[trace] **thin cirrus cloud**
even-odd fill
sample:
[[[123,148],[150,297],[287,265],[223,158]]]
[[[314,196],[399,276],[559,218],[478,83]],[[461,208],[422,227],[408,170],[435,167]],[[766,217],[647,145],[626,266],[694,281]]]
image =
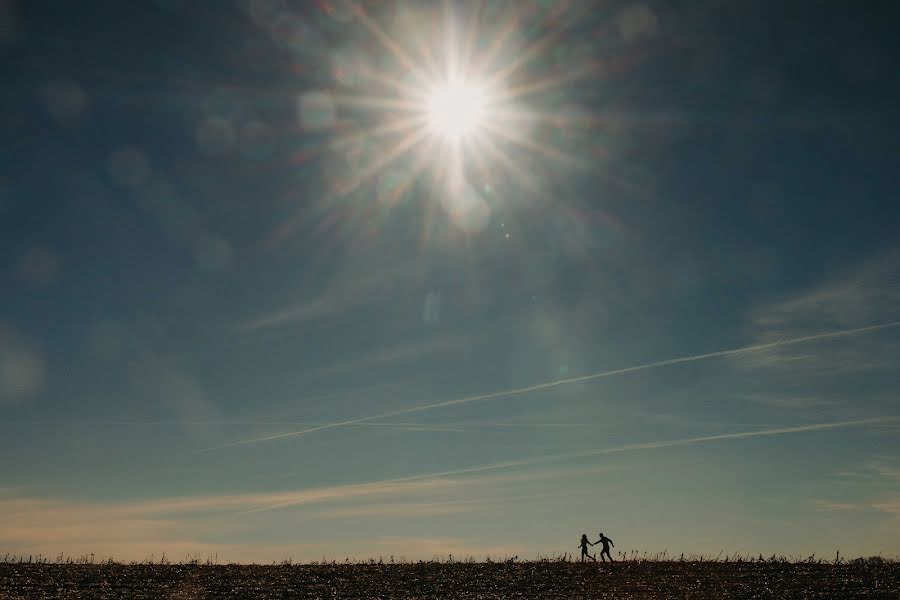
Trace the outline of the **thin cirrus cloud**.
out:
[[[404,479],[408,481],[426,477],[447,477],[455,475],[514,468],[544,463],[645,450],[669,448],[727,440],[776,436],[799,433],[858,427],[867,427],[900,422],[900,416],[881,416],[872,418],[808,424],[786,427],[762,429],[702,436],[636,443],[610,447],[563,453],[547,454],[519,460],[490,463],[425,475],[408,477]]]
[[[881,512],[889,514],[893,516],[900,517],[900,500],[894,500],[890,501],[884,502],[879,502],[872,505],[872,507]]]
[[[787,427],[771,428],[674,439],[643,442],[563,453],[548,454],[522,459],[482,464],[448,470],[413,475],[364,485],[372,485],[399,484],[418,481],[455,481],[447,478],[458,476],[524,467],[547,463],[646,450],[661,449],[730,440],[766,437],[848,428],[877,426],[886,423],[900,423],[900,416],[882,416],[872,418],[808,424]],[[519,476],[527,480],[551,476],[546,473],[530,472]],[[249,512],[258,512],[282,507],[276,503]],[[492,476],[491,481],[501,481]],[[515,481],[517,476],[512,476],[511,481]]]
[[[293,491],[201,496],[182,498],[167,498],[134,503],[127,506],[123,509],[133,514],[179,514],[221,511],[243,514],[304,505],[348,501],[362,498],[383,497],[398,495],[402,496],[463,485],[463,482],[433,478],[421,478],[414,480],[387,480],[366,483],[331,486]]]
[[[38,420],[22,420],[0,421],[1,426],[72,427],[130,427],[134,428],[153,427],[198,427],[203,428],[276,427],[295,426],[312,427],[322,424],[321,422],[270,418],[264,419],[181,420]],[[545,423],[539,422],[517,423],[486,421],[465,421],[437,424],[431,424],[416,422],[367,422],[352,425],[361,428],[383,429],[399,432],[422,432],[478,434],[497,429],[580,429],[594,427],[586,423]],[[4,488],[0,487],[0,497],[4,492]]]
[[[484,334],[469,334],[447,335],[391,347],[347,361],[314,369],[311,374],[324,377],[339,375],[347,372],[380,367],[390,364],[415,361],[427,356],[432,356],[460,352],[470,349],[484,339]]]
[[[860,510],[867,507],[860,504],[836,502],[820,499],[814,499],[810,502],[815,511],[830,513]]]
[[[292,507],[394,497],[408,498],[416,494],[447,491],[487,483],[498,485],[503,483],[530,482],[545,478],[550,474],[538,473],[512,474],[499,478],[495,476],[488,481],[478,478],[459,478],[449,479],[449,475],[460,475],[479,472],[479,469],[459,469],[454,471],[436,472],[369,482],[295,490],[273,492],[162,498],[120,505],[119,510],[128,515],[180,515],[194,513],[228,512],[235,515],[250,514]]]
[[[592,496],[596,494],[596,490],[573,490],[564,492],[520,495],[512,495],[504,497],[496,497],[476,498],[436,502],[396,503],[382,503],[357,506],[323,509],[313,514],[317,518],[334,518],[338,519],[353,518],[421,518],[473,512],[477,511],[503,509],[515,505],[540,502],[572,497]]]
[[[431,516],[491,507],[502,502],[534,502],[554,494],[540,494],[460,499],[458,494],[470,494],[474,491],[528,485],[549,477],[562,477],[570,471],[554,470],[486,477],[442,478],[430,473],[408,478],[280,492],[175,497],[114,503],[102,502],[83,502],[27,497],[21,489],[4,490],[9,494],[0,498],[0,511],[11,518],[0,529],[0,545],[32,552],[79,553],[85,548],[102,555],[130,559],[146,557],[148,552],[164,550],[170,554],[224,554],[250,561],[265,549],[255,544],[213,544],[203,541],[225,529],[237,528],[242,519],[256,513],[282,508],[301,506],[323,506],[317,516],[350,517],[391,516],[399,506],[407,507],[402,516]],[[287,556],[305,548],[299,543],[269,556]],[[314,554],[330,547],[328,542],[306,546]],[[210,519],[216,513],[230,514],[234,520]],[[454,492],[459,499],[436,503],[433,498],[446,498]],[[418,554],[412,546],[403,551]],[[330,507],[343,506],[344,513]],[[403,500],[402,506],[391,499]],[[370,554],[377,549],[364,550]]]
[[[752,335],[761,343],[776,339],[814,334],[834,327],[853,328],[875,321],[888,321],[898,318],[900,310],[900,249],[891,249],[838,274],[827,281],[787,298],[759,306],[751,315],[750,326]],[[835,374],[882,368],[898,368],[898,339],[870,336],[855,340],[853,344],[829,345],[818,348],[816,353],[803,353],[789,346],[772,346],[765,351],[741,357],[740,366],[793,375],[798,373]]]
[[[837,401],[831,399],[816,397],[798,395],[770,394],[734,394],[733,397],[738,399],[769,408],[788,410],[814,409],[838,405]]]
[[[388,481],[325,487],[294,491],[165,498],[121,503],[81,502],[27,497],[17,493],[0,498],[0,512],[10,518],[0,527],[0,545],[12,548],[46,548],[54,543],[53,552],[67,551],[73,547],[89,548],[91,552],[131,556],[137,550],[145,553],[161,547],[171,550],[198,552],[217,551],[218,547],[192,539],[213,533],[207,520],[215,512],[227,512],[236,517],[253,510],[377,499],[397,496],[405,498],[463,485],[467,482],[433,479],[412,481]],[[219,530],[223,526],[219,522],[214,529]]]
[[[534,482],[543,478],[563,476],[570,471],[553,469],[477,477],[459,477],[564,460],[739,439],[792,434],[841,428],[870,426],[889,421],[899,421],[900,417],[882,417],[829,423],[817,423],[787,427],[638,443],[494,463],[373,482],[280,492],[166,498],[115,504],[103,503],[77,503],[20,497],[17,490],[7,490],[12,496],[0,497],[0,511],[11,518],[0,530],[0,543],[13,548],[26,548],[30,552],[78,553],[83,547],[104,555],[138,560],[157,548],[170,554],[196,554],[230,556],[244,561],[288,555],[304,551],[301,544],[275,550],[245,544],[217,545],[201,541],[205,536],[221,533],[223,523],[216,520],[214,528],[208,518],[216,512],[229,513],[236,519],[256,513],[297,506],[320,506],[323,518],[394,516],[387,502],[389,498],[425,497],[436,494],[443,498],[452,490],[463,491],[478,485],[488,485],[495,490],[498,485]],[[447,502],[407,502],[408,516],[435,516],[460,510],[487,509],[508,499],[491,497]],[[413,555],[446,554],[453,545],[435,546],[431,551],[417,543],[402,546],[403,552]],[[897,514],[896,502],[887,498],[870,506],[883,513]],[[360,551],[370,555],[393,546],[387,542]],[[320,556],[329,544],[314,544],[305,550]],[[521,495],[522,501],[551,500],[543,494]],[[330,508],[336,503],[363,502],[360,506]],[[498,553],[500,548],[489,549],[476,544],[478,553]],[[461,547],[453,552],[463,554]]]
[[[27,520],[21,520],[12,528],[0,529],[0,545],[22,553],[48,557],[61,555],[76,558],[90,553],[100,562],[110,559],[125,561],[158,561],[163,555],[174,560],[209,559],[217,562],[268,563],[290,557],[298,561],[319,560],[323,557],[345,559],[346,547],[342,541],[329,539],[306,539],[288,544],[262,544],[254,542],[215,543],[206,540],[221,536],[221,528],[197,523],[155,519],[125,521],[107,516],[86,519],[83,510],[66,515],[57,513],[62,522],[44,521],[48,514],[33,515]],[[395,554],[413,558],[428,558],[434,555],[483,555],[501,556],[525,553],[521,546],[483,544],[478,540],[455,538],[380,537],[355,543],[356,557],[366,558],[383,554]]]
[[[419,474],[353,485],[341,486],[336,490],[332,488],[322,488],[293,492],[283,500],[278,500],[277,496],[235,513],[237,515],[247,515],[307,504],[336,503],[371,498],[375,500],[392,497],[409,498],[415,494],[442,493],[487,485],[492,487],[537,482],[545,479],[563,476],[570,471],[534,471],[522,473],[511,473],[501,476],[493,475],[489,478],[473,477],[460,478],[459,475],[470,475],[506,467],[488,466],[465,468],[445,471]]]
[[[243,332],[250,332],[295,323],[313,321],[338,315],[354,309],[375,298],[387,296],[405,282],[415,280],[415,270],[411,271],[407,265],[397,265],[392,267],[374,269],[368,272],[346,273],[331,283],[324,292],[311,299],[257,317],[243,323],[239,328]]]
[[[203,453],[233,447],[257,444],[292,437],[300,436],[319,431],[354,425],[379,419],[421,412],[451,406],[534,392],[570,384],[577,383],[680,364],[770,350],[775,348],[862,334],[893,328],[900,326],[900,320],[878,324],[784,339],[742,347],[674,358],[623,368],[598,372],[581,376],[554,380],[530,386],[503,390],[386,412],[359,418],[328,423],[301,430],[241,440],[198,450],[195,453]]]

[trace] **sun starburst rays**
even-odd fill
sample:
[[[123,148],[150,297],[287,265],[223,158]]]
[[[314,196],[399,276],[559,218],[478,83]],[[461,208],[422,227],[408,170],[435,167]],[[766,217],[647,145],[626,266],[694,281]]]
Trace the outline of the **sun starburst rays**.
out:
[[[584,153],[559,143],[560,136],[543,133],[596,126],[597,121],[559,113],[559,107],[541,101],[541,95],[569,84],[596,71],[596,63],[578,64],[562,73],[557,69],[533,68],[561,36],[553,27],[539,27],[545,32],[526,43],[518,32],[525,8],[514,4],[506,17],[490,21],[481,5],[468,13],[468,19],[456,19],[453,3],[445,2],[442,10],[423,9],[402,16],[402,23],[386,26],[359,3],[348,2],[360,30],[383,51],[384,59],[370,61],[362,71],[363,86],[333,96],[338,110],[356,111],[351,126],[333,130],[333,149],[338,155],[365,143],[374,148],[363,163],[351,168],[329,188],[334,199],[352,195],[387,171],[398,180],[384,197],[374,196],[387,208],[394,207],[422,176],[427,174],[445,212],[453,219],[480,204],[489,211],[488,202],[508,202],[515,195],[514,186],[538,193],[541,179],[534,166],[552,163],[569,168],[584,165]],[[491,199],[480,197],[487,179],[505,183],[499,189],[491,185]],[[447,205],[456,201],[470,204],[469,208]],[[435,212],[429,208],[424,213],[433,219]]]

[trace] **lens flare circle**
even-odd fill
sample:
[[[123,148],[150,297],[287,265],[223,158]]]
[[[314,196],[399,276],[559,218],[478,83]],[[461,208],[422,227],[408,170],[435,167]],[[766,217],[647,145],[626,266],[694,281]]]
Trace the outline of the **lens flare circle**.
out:
[[[485,117],[487,97],[483,88],[477,84],[460,81],[450,81],[433,89],[428,98],[427,111],[429,127],[433,132],[452,140],[457,140],[472,134],[482,125]]]

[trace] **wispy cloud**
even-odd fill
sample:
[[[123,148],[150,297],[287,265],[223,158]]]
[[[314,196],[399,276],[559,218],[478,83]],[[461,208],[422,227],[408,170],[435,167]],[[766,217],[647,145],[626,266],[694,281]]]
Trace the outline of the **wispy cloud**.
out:
[[[368,498],[398,496],[405,497],[416,493],[462,485],[459,481],[428,477],[414,479],[396,479],[367,483],[340,485],[280,492],[253,493],[230,495],[216,495],[150,500],[127,505],[126,510],[133,514],[182,514],[194,512],[209,513],[219,511],[226,511],[238,514],[246,514],[296,506],[338,502]]]
[[[900,517],[900,500],[896,496],[879,500],[871,500],[855,502],[839,502],[821,499],[813,499],[811,503],[814,509],[821,512],[832,513],[843,513],[863,511],[872,511],[886,515],[892,518],[896,517]]]
[[[459,469],[454,471],[436,472],[370,482],[282,491],[230,494],[215,494],[106,503],[102,502],[75,502],[28,497],[22,488],[9,489],[9,494],[0,496],[0,511],[11,519],[0,530],[0,539],[28,534],[32,541],[50,540],[55,530],[58,536],[68,532],[87,537],[90,531],[102,531],[106,525],[115,522],[123,540],[139,537],[138,533],[148,526],[166,528],[184,518],[201,517],[205,518],[226,516],[239,517],[279,509],[304,506],[332,506],[354,502],[356,508],[397,498],[410,502],[418,498],[420,503],[429,503],[428,497],[438,494],[444,497],[452,491],[459,493],[466,489],[496,488],[515,484],[532,483],[548,478],[564,475],[567,471],[519,473],[487,478],[458,476],[478,472],[478,469]]]
[[[14,552],[80,555],[88,553],[128,560],[141,560],[153,553],[179,559],[189,555],[212,556],[216,554],[227,560],[273,560],[293,556],[307,560],[346,550],[346,543],[339,540],[306,540],[302,543],[278,546],[245,543],[209,543],[209,539],[221,539],[224,533],[239,541],[254,515],[281,508],[311,506],[313,518],[421,518],[496,508],[505,505],[554,499],[560,494],[525,494],[529,485],[550,477],[565,476],[567,469],[447,479],[436,474],[424,474],[398,479],[279,492],[174,497],[118,502],[78,501],[29,497],[23,489],[9,490],[10,495],[0,496],[0,512],[6,517],[0,525],[0,546]],[[433,554],[502,554],[505,548],[459,540],[444,544],[411,537],[360,541],[354,545],[362,557],[377,555],[386,549],[411,557],[428,557]]]
[[[75,557],[93,555],[99,562],[109,558],[127,561],[158,560],[164,555],[171,560],[216,558],[220,562],[269,563],[290,558],[299,561],[319,560],[323,557],[342,560],[347,554],[348,545],[345,540],[305,538],[288,544],[271,544],[240,541],[221,543],[207,540],[221,539],[223,531],[221,522],[199,521],[195,519],[130,519],[108,513],[108,506],[75,504],[56,502],[51,506],[32,500],[33,507],[26,512],[19,510],[13,523],[9,521],[0,527],[0,547],[15,554],[41,555],[52,558],[61,555]],[[521,552],[521,548],[481,543],[478,539],[396,537],[358,540],[353,543],[354,557],[361,559],[390,554],[402,555],[410,559],[429,558],[434,555],[503,555]],[[238,540],[238,532],[228,529]],[[0,501],[0,510],[6,508]]]
[[[811,502],[815,510],[823,512],[843,512],[860,510],[866,508],[865,505],[853,503],[828,501],[823,499],[813,499]]]
[[[452,406],[535,392],[560,386],[589,381],[664,367],[710,359],[771,350],[782,347],[849,336],[853,336],[893,328],[900,326],[900,320],[872,325],[785,339],[736,348],[657,361],[629,367],[598,372],[581,376],[554,380],[534,385],[469,396],[346,420],[328,423],[292,432],[288,432],[242,440],[203,449],[196,451],[202,453],[232,447],[255,444],[287,438],[300,436],[319,431],[353,425],[369,421],[416,413]]]
[[[900,499],[894,499],[896,500],[873,503],[875,504],[871,505],[877,510],[884,513],[891,514],[889,515],[900,517]]]
[[[751,317],[751,335],[761,343],[780,338],[812,335],[837,328],[859,328],[867,323],[896,320],[900,314],[900,249],[892,249],[850,269],[839,273],[831,279],[788,298],[765,304],[756,309]],[[849,343],[820,345],[813,351],[802,352],[797,348],[783,345],[770,347],[764,351],[740,357],[739,365],[748,367],[786,373],[806,372],[820,374],[849,372],[880,368],[895,368],[900,366],[900,341],[880,336],[868,336]]]
[[[760,405],[773,408],[789,410],[794,409],[804,409],[819,408],[829,406],[833,406],[838,403],[834,400],[816,397],[797,395],[773,394],[758,394],[738,394],[733,397]]]
[[[548,454],[522,459],[489,463],[425,474],[406,477],[398,481],[412,481],[424,478],[438,478],[516,468],[539,464],[646,450],[669,448],[729,440],[777,436],[800,433],[859,427],[871,427],[889,423],[900,422],[900,416],[883,416],[872,418],[808,424],[786,427],[760,429],[703,436],[644,442],[563,453]]]
[[[285,492],[165,498],[130,502],[75,502],[56,499],[34,498],[20,495],[0,496],[0,511],[5,517],[0,527],[0,546],[14,552],[79,555],[88,553],[128,560],[142,560],[152,552],[158,556],[163,552],[176,559],[191,555],[232,557],[241,560],[253,560],[263,556],[268,560],[304,553],[307,559],[318,557],[339,545],[327,541],[286,546],[276,551],[253,544],[216,544],[205,541],[213,536],[220,537],[223,531],[234,531],[240,521],[222,517],[237,516],[253,511],[291,506],[324,504],[396,497],[408,498],[423,493],[446,490],[463,483],[444,480],[421,480],[404,482],[378,482]]]
[[[491,472],[591,457],[657,449],[661,449],[739,439],[777,436],[810,432],[859,427],[874,427],[888,423],[900,423],[900,416],[884,416],[862,419],[808,424],[786,427],[760,429],[711,435],[644,442],[562,453],[548,454],[520,459],[481,464],[439,471],[411,475],[378,482],[379,485],[394,483],[451,479],[463,475],[481,474]],[[507,481],[527,480],[532,481],[543,478],[560,476],[578,471],[578,469],[555,470],[549,471],[530,471],[516,475],[509,475],[507,479],[500,479],[495,475],[491,476],[490,481],[496,483]],[[614,468],[608,465],[591,467],[592,470]]]
[[[383,503],[325,509],[315,512],[314,516],[318,518],[371,518],[375,517],[390,518],[420,518],[463,513],[467,514],[476,511],[503,509],[515,505],[561,499],[566,497],[587,496],[595,494],[596,490],[573,490],[564,492],[536,494],[514,495],[503,497],[491,497],[433,502],[395,503]]]
[[[842,471],[835,474],[837,481],[857,486],[864,485],[886,487],[897,487],[900,492],[900,462],[896,457],[884,456],[872,456],[855,469]],[[900,419],[893,421],[900,424]]]
[[[811,502],[816,509],[825,512],[841,512],[867,510],[900,517],[900,460],[893,456],[885,455],[875,455],[867,458],[855,468],[841,471],[835,474],[834,481],[842,486],[841,496],[838,500],[830,499],[813,499]]]
[[[382,348],[370,353],[338,363],[313,370],[311,374],[324,377],[338,375],[357,370],[374,368],[396,363],[413,361],[426,357],[463,351],[479,343],[483,336],[479,334],[462,334],[458,333],[424,339]]]
[[[413,281],[417,274],[404,262],[393,267],[373,269],[366,271],[348,271],[335,278],[319,293],[312,297],[304,299],[292,305],[255,317],[242,324],[239,329],[248,332],[271,328],[288,324],[322,319],[346,313],[356,307],[378,298],[386,298],[405,282]]]
[[[895,422],[900,421],[900,416],[886,416],[866,419],[849,420],[845,421],[809,424],[787,427],[764,429],[676,439],[630,444],[620,446],[540,457],[532,460],[533,462],[577,458],[642,450],[668,448],[719,441],[759,437],[779,436],[789,434],[855,427],[863,427],[881,424],[887,422]]]
[[[537,469],[498,476],[495,471],[590,457],[762,437],[777,436],[854,427],[868,427],[898,421],[900,417],[889,416],[848,421],[808,424],[629,444],[531,457],[519,460],[483,464],[380,481],[287,491],[163,498],[120,503],[78,503],[14,496],[0,498],[0,512],[7,517],[0,527],[0,544],[17,551],[78,554],[87,551],[129,559],[146,557],[148,552],[165,551],[171,556],[190,554],[232,556],[251,561],[263,551],[252,545],[223,545],[204,542],[211,534],[220,535],[229,523],[236,527],[243,517],[286,507],[308,506],[331,518],[362,518],[402,516],[396,507],[403,507],[405,515],[433,516],[494,507],[513,501],[551,501],[554,494],[517,494],[518,500],[503,496],[459,497],[447,500],[447,492],[517,483],[532,483],[548,477],[561,477],[571,469]],[[437,554],[487,554],[518,553],[522,549],[461,544],[431,544],[400,538],[370,544],[359,550],[369,557],[383,549],[414,556]],[[325,543],[310,547],[296,545],[279,556],[304,554],[309,558],[321,556],[330,546]],[[888,498],[870,505],[877,511],[893,514],[898,505]],[[403,499],[401,505],[389,501],[391,497]],[[578,490],[562,492],[576,494]]]
[[[0,510],[10,518],[0,530],[0,539],[15,539],[19,536],[27,537],[32,541],[40,541],[70,533],[75,537],[110,537],[114,539],[134,539],[148,527],[168,528],[180,519],[193,515],[207,517],[224,514],[233,516],[289,507],[397,497],[407,498],[424,493],[446,490],[464,485],[465,481],[422,477],[408,480],[390,480],[288,491],[181,497],[173,497],[114,503],[93,502],[89,503],[70,502],[54,499],[36,499],[19,494],[9,497],[0,497]],[[102,533],[111,523],[115,523],[115,532],[108,535]]]
[[[20,427],[24,426],[43,427],[122,427],[135,428],[148,427],[211,428],[314,427],[324,424],[323,422],[273,419],[264,419],[178,420],[119,420],[61,419],[57,420],[39,419],[0,421],[0,427]],[[519,429],[582,429],[594,427],[587,423],[522,423],[465,421],[434,424],[423,422],[402,422],[364,421],[351,426],[361,428],[384,429],[394,432],[416,432],[479,434],[496,434],[498,429],[512,431]],[[0,496],[4,489],[0,486]]]

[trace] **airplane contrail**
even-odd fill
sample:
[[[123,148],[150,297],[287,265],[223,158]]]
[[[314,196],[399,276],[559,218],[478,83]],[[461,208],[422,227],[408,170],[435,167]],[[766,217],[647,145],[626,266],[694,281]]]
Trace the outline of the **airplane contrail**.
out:
[[[393,482],[401,482],[444,477],[526,466],[536,464],[641,450],[666,448],[725,440],[783,435],[785,434],[864,426],[900,421],[900,416],[881,416],[870,418],[820,423],[718,434],[649,442],[635,443],[603,448],[598,448],[581,451],[543,455],[529,458],[473,466],[439,472],[411,476],[389,480]]]
[[[284,438],[300,436],[318,431],[348,426],[378,419],[411,414],[451,406],[534,392],[559,386],[685,363],[739,354],[748,353],[779,347],[820,340],[866,333],[900,326],[900,320],[885,323],[856,328],[785,339],[772,342],[674,358],[568,378],[554,380],[529,386],[509,389],[458,398],[391,411],[365,417],[327,423],[301,430],[237,441],[195,451],[197,454],[232,447],[255,444]]]
[[[550,454],[521,459],[490,463],[442,471],[397,477],[361,485],[396,484],[430,480],[463,475],[477,474],[491,471],[516,468],[524,466],[634,451],[667,448],[734,439],[774,436],[789,434],[842,428],[857,427],[900,421],[900,416],[881,416],[871,418],[819,423],[718,434],[630,444],[572,452]],[[239,514],[268,511],[288,507],[297,503],[292,501],[285,502],[252,509]]]

